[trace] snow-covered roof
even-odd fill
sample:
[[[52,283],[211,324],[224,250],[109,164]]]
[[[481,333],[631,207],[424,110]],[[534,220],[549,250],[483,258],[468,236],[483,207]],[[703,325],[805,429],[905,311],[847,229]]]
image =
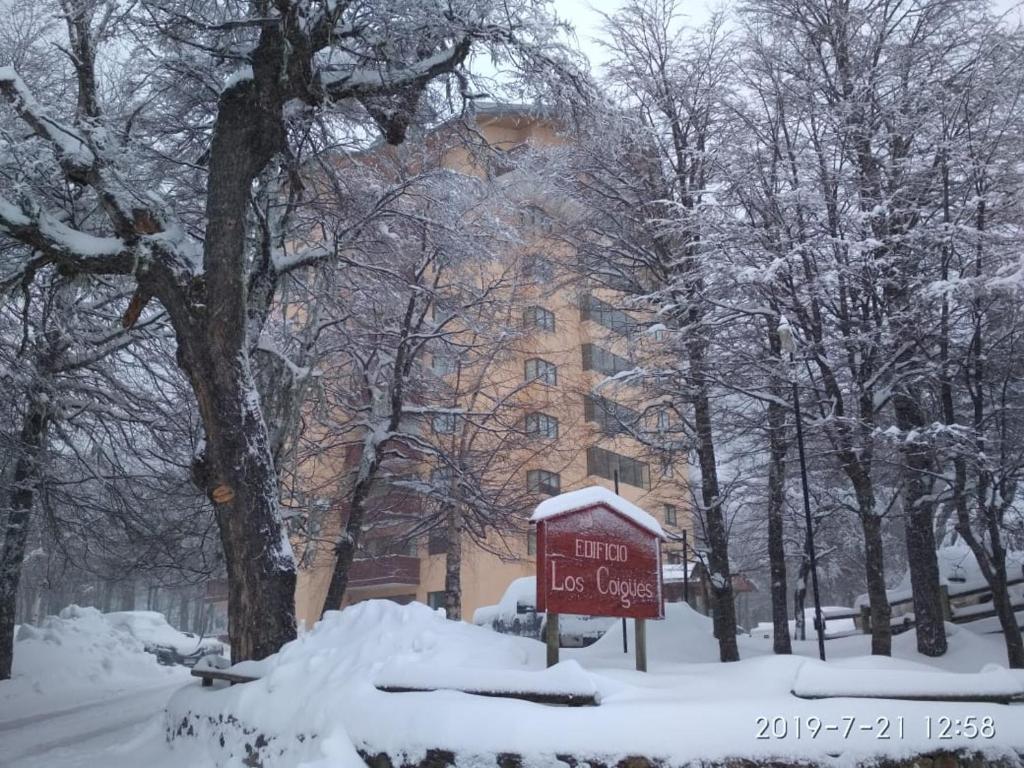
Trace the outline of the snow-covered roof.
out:
[[[667,538],[658,521],[646,511],[604,487],[595,485],[549,498],[538,505],[531,517],[531,522],[538,522],[599,504],[605,505],[620,515],[662,539]]]
[[[663,581],[667,582],[684,581],[686,577],[692,578],[696,577],[696,571],[699,565],[698,562],[691,561],[688,565],[681,563],[663,563],[662,567]]]

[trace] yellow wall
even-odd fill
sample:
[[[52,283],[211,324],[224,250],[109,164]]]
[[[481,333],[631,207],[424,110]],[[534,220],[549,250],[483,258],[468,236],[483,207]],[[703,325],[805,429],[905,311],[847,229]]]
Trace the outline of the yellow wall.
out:
[[[625,340],[592,321],[581,321],[579,305],[580,279],[560,266],[553,281],[528,287],[522,297],[523,308],[537,303],[556,313],[556,329],[554,333],[538,332],[523,342],[521,350],[496,366],[492,375],[496,392],[523,382],[523,364],[528,357],[540,357],[558,366],[558,385],[552,387],[534,381],[522,395],[524,412],[535,409],[559,418],[559,438],[522,455],[525,467],[560,472],[562,492],[594,484],[612,487],[612,480],[587,475],[586,446],[598,444],[617,453],[649,462],[652,485],[650,491],[625,484],[620,485],[620,494],[648,511],[664,525],[670,536],[681,533],[683,525],[692,529],[685,458],[679,457],[671,477],[662,478],[660,462],[644,456],[638,443],[624,436],[610,437],[601,435],[596,424],[585,422],[583,399],[604,376],[582,369],[581,344],[591,342],[626,357]],[[501,557],[478,546],[467,537],[463,542],[462,589],[462,617],[471,621],[476,608],[498,602],[506,587],[515,578],[534,574],[534,558],[527,555],[527,521],[533,509],[523,509],[521,532],[492,536],[487,548],[504,552]],[[480,118],[478,128],[490,144],[510,148],[528,140],[545,146],[561,140],[551,124],[515,115],[506,115],[496,119]],[[297,616],[309,626],[314,622],[327,589],[333,560],[329,547],[323,544],[311,563],[300,569],[296,598]],[[410,595],[425,603],[430,592],[444,590],[444,555],[428,555],[425,541],[420,544],[420,581],[417,587],[364,588],[349,591],[346,601]],[[566,253],[541,232],[535,235],[527,250],[542,251],[557,266]],[[448,154],[448,162],[457,169],[470,171],[471,158],[463,149]],[[635,391],[604,388],[599,393],[612,399],[639,397]],[[663,505],[672,503],[677,509],[678,525],[666,524]],[[595,290],[594,294],[609,300],[609,291]],[[525,468],[516,482],[526,483]],[[679,544],[669,543],[665,549],[678,549]]]

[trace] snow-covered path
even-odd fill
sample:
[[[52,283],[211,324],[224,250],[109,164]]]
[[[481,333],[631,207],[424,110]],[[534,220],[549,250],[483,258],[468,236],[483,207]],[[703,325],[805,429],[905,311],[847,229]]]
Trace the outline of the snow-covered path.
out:
[[[0,743],[4,744],[0,759],[0,766],[7,768],[82,768],[101,765],[105,768],[169,768],[196,764],[183,756],[172,754],[163,741],[163,710],[170,696],[183,685],[195,685],[194,679],[176,679],[167,684],[109,694],[102,700],[20,718],[0,720]]]

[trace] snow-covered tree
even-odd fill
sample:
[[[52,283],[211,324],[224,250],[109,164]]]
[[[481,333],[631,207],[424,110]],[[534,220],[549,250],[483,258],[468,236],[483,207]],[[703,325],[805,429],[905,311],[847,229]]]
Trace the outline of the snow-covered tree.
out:
[[[6,252],[4,283],[19,285],[50,264],[68,273],[124,275],[138,286],[123,319],[131,327],[152,298],[167,312],[177,340],[177,359],[196,395],[206,437],[195,473],[215,506],[228,572],[233,659],[265,657],[294,636],[295,563],[282,524],[274,453],[253,371],[252,352],[283,275],[334,255],[333,244],[316,240],[265,238],[260,249],[252,196],[268,183],[271,165],[295,156],[312,123],[341,123],[367,114],[389,145],[401,143],[410,125],[423,117],[420,101],[431,84],[441,79],[462,95],[473,93],[464,65],[473,47],[485,48],[514,71],[557,74],[565,58],[549,13],[542,2],[342,2],[311,0],[258,0],[249,4],[142,2],[126,6],[104,0],[68,0],[61,4],[74,78],[73,98],[52,97],[10,66],[0,69],[0,91],[20,127],[4,134],[5,177],[0,200],[0,232],[30,249]],[[60,190],[43,190],[39,177],[60,179]],[[96,60],[104,54],[117,77],[111,80]],[[300,194],[293,177],[289,194]]]

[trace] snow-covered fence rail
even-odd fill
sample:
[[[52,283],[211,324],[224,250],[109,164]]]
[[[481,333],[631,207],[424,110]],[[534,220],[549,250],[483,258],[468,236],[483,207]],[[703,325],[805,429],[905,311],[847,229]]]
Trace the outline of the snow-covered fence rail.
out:
[[[961,590],[943,584],[941,588],[943,609],[946,620],[958,624],[965,624],[997,616],[997,612],[992,603],[992,590],[988,585]],[[913,597],[909,597],[890,602],[893,633],[899,633],[914,627]],[[866,634],[870,632],[870,608],[864,604],[857,613],[828,615],[828,619],[853,618],[858,630]],[[1024,611],[1024,589],[1011,605],[1014,612]],[[1007,582],[1008,589],[1024,585],[1024,576]]]

